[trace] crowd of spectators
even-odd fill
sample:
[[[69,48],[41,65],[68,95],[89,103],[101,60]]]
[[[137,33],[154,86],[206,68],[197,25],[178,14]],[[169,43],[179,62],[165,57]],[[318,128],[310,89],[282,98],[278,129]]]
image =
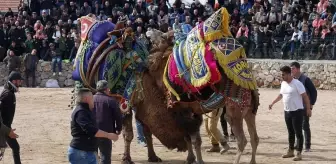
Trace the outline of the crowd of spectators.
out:
[[[336,37],[336,22],[335,5],[336,1],[319,0],[209,0],[204,6],[197,0],[187,7],[181,0],[177,0],[171,5],[165,0],[100,0],[94,1],[82,0],[30,0],[30,5],[26,4],[22,1],[18,7],[18,12],[14,12],[10,9],[6,12],[0,15],[0,62],[5,58],[4,62],[17,61],[11,58],[30,55],[36,49],[35,53],[39,60],[53,61],[53,70],[55,74],[57,65],[60,73],[62,60],[72,61],[76,54],[80,41],[79,34],[80,30],[78,20],[83,15],[94,14],[98,20],[108,20],[116,24],[118,20],[127,20],[127,26],[132,27],[138,37],[145,38],[145,32],[150,28],[159,29],[163,31],[180,29],[182,23],[194,26],[213,14],[218,7],[225,6],[231,15],[230,26],[233,36],[237,38],[244,47],[248,57],[255,58],[312,59],[324,59],[335,60],[336,56]],[[26,61],[24,65],[34,67],[35,58]],[[18,69],[13,64],[10,69]]]

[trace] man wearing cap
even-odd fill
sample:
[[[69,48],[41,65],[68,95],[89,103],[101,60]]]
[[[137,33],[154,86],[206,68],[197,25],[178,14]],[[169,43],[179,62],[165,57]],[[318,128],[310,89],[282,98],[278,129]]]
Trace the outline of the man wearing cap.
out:
[[[97,138],[105,138],[111,140],[117,141],[119,137],[114,133],[109,133],[98,128],[97,128],[93,113],[92,111],[94,107],[93,97],[92,93],[89,89],[83,88],[78,91],[76,99],[77,105],[71,116],[71,132],[72,138],[68,152],[68,159],[71,164],[98,164],[96,152],[98,148],[98,142]]]
[[[94,113],[96,118],[96,122],[99,129],[103,130],[109,133],[113,133],[120,134],[120,133],[122,129],[122,117],[117,100],[112,97],[108,96],[108,95],[110,91],[108,87],[108,82],[104,80],[102,80],[97,82],[97,88],[96,88],[98,92],[94,95]],[[101,164],[111,164],[112,141],[104,138],[100,138],[99,140],[98,138],[98,148],[99,146],[101,160]]]
[[[23,79],[20,73],[15,71],[12,71],[8,77],[8,81],[5,85],[3,90],[0,96],[0,111],[3,124],[1,124],[1,135],[2,137],[4,133],[6,137],[6,141],[9,147],[12,149],[14,161],[14,164],[21,164],[20,155],[20,147],[16,139],[18,137],[14,132],[15,129],[11,129],[11,126],[14,118],[16,105],[16,99],[15,92],[18,92],[20,86]]]

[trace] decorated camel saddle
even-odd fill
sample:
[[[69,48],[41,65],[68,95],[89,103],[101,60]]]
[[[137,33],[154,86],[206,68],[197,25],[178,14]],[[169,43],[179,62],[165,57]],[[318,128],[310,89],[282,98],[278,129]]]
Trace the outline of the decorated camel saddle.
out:
[[[250,100],[251,91],[257,88],[256,82],[250,69],[246,59],[246,55],[243,46],[231,35],[229,28],[229,14],[225,8],[221,8],[206,20],[195,27],[191,29],[182,25],[182,31],[175,35],[175,43],[173,51],[168,60],[164,73],[163,79],[164,83],[172,97],[172,101],[190,101],[194,100],[200,101],[204,108],[215,108],[222,106],[223,100],[228,101],[234,105],[243,107],[251,105],[247,100]]]
[[[75,81],[77,81],[76,88],[85,86],[89,88],[93,91],[95,91],[95,85],[98,80],[104,80],[108,81],[111,94],[111,96],[117,97],[122,102],[121,107],[123,111],[128,111],[130,107],[130,103],[131,96],[137,84],[137,73],[141,73],[145,66],[147,57],[149,53],[146,46],[142,40],[136,39],[132,30],[124,27],[124,22],[120,22],[116,25],[108,21],[98,21],[93,18],[85,15],[84,17],[80,18],[81,28],[81,42],[74,64],[74,70],[72,76]]]

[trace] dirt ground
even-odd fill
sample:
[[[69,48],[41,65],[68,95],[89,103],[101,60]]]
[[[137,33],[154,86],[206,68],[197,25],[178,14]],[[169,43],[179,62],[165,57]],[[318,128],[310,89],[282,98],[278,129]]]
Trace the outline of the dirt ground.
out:
[[[21,147],[21,156],[23,164],[63,164],[67,163],[67,149],[71,138],[69,129],[71,111],[68,107],[71,95],[71,89],[27,89],[23,88],[17,95],[17,109],[13,127],[17,129],[16,131],[20,136],[18,140]],[[311,121],[312,139],[312,152],[303,154],[303,161],[299,162],[292,162],[291,159],[281,159],[281,154],[287,150],[287,133],[283,116],[282,103],[280,102],[274,106],[273,111],[268,111],[268,104],[278,95],[278,90],[265,89],[261,89],[261,105],[258,112],[257,121],[257,128],[260,138],[260,142],[257,155],[257,163],[262,164],[289,164],[293,163],[310,164],[336,164],[336,104],[336,91],[318,91],[318,101],[314,108]],[[203,152],[203,156],[206,163],[228,164],[233,162],[235,151],[237,150],[233,149],[223,155],[206,153],[205,149],[210,147],[209,141],[202,125]],[[157,155],[163,159],[163,163],[182,164],[186,158],[187,153],[179,153],[174,150],[170,151],[164,147],[155,139],[154,144]],[[145,148],[137,144],[135,139],[132,144],[131,152],[134,163],[147,163],[147,152]],[[123,151],[123,140],[121,139],[113,146],[113,163],[120,163]],[[249,163],[251,153],[251,148],[249,142],[241,159],[241,163]],[[6,149],[5,158],[0,163],[9,164],[13,163],[10,149]],[[235,143],[231,141],[230,145],[236,147]],[[246,134],[249,139],[249,137],[246,129]]]

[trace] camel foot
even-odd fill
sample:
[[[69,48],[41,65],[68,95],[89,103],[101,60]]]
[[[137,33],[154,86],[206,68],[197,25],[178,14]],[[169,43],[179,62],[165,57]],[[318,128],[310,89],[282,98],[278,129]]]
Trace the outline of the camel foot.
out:
[[[256,161],[255,160],[251,160],[249,164],[256,164]]]
[[[134,164],[134,163],[131,158],[130,156],[123,156],[122,161],[121,163],[124,164]]]
[[[132,161],[123,161],[120,163],[125,164],[134,164],[134,162]]]
[[[195,161],[192,162],[186,161],[185,164],[205,164],[204,161],[197,161],[199,162]]]
[[[186,161],[185,164],[196,164],[196,157],[194,156],[188,156]]]
[[[150,157],[148,158],[148,162],[162,162],[162,161],[159,157],[155,156],[154,157]]]

